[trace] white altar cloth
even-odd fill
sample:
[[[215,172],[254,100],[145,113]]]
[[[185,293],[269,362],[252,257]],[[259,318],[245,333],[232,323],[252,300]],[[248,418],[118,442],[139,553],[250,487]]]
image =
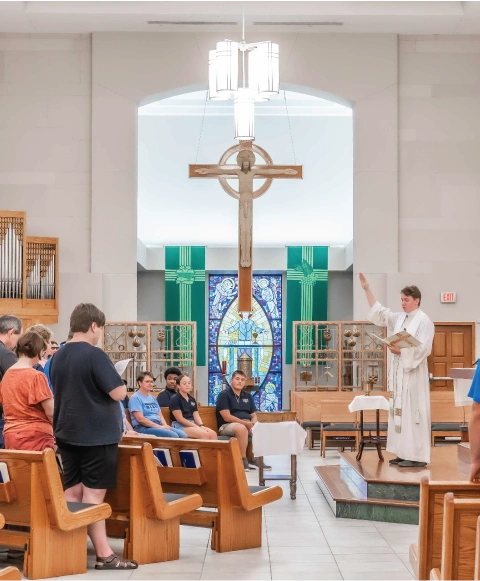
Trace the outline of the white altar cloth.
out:
[[[382,409],[388,411],[389,409],[389,404],[387,399],[383,396],[367,396],[363,395],[361,396],[356,396],[348,406],[349,411],[353,413],[357,411]]]
[[[253,453],[255,457],[261,456],[280,455],[301,455],[307,435],[307,432],[295,421],[286,422],[264,423],[258,422],[253,426],[252,433],[252,439]]]

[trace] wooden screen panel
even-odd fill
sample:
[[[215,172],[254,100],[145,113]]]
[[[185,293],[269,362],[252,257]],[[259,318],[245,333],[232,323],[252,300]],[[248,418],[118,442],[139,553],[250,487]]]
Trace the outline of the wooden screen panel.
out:
[[[475,327],[474,323],[435,323],[435,335],[431,354],[428,360],[428,365],[429,373],[435,377],[449,377],[451,368],[460,368],[471,367],[474,360],[475,351],[474,342],[474,333]],[[453,381],[435,380],[431,384],[431,390],[453,390]]]

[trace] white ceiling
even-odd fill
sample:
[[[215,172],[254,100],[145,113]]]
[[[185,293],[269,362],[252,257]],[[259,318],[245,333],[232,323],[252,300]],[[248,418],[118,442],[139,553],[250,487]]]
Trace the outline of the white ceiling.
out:
[[[241,32],[241,14],[245,10],[246,32],[249,37],[258,32],[357,33],[438,34],[480,34],[480,2],[470,1],[357,1],[353,2],[291,1],[264,1],[246,0],[242,2],[221,0],[213,1],[172,1],[168,2],[146,1],[38,1],[0,1],[0,32],[41,33],[87,33],[103,31],[141,32],[145,31],[204,32],[219,31],[233,35]],[[148,24],[148,21],[170,22],[170,24]],[[194,24],[207,21],[211,24]]]

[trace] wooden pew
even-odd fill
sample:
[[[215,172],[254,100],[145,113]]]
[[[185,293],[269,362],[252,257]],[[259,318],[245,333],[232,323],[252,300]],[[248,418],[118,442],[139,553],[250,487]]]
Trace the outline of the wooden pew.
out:
[[[210,428],[218,434],[218,427],[216,415],[216,410],[215,406],[206,406],[198,405],[198,408],[202,421],[206,427]],[[246,452],[246,456],[249,461],[253,459],[253,454],[252,447],[251,436],[250,434]],[[162,407],[161,410],[166,422],[171,425],[169,408]],[[219,436],[219,439],[226,440],[231,439],[227,436]],[[260,416],[267,414],[259,412]]]
[[[0,580],[13,581],[21,580],[21,574],[17,567],[12,566],[8,566],[0,570]],[[5,518],[0,513],[0,529],[4,528],[5,524]]]
[[[421,479],[420,488],[419,535],[419,542],[410,546],[409,555],[410,561],[416,578],[420,580],[428,580],[432,569],[440,567],[442,558],[442,542],[444,522],[444,501],[446,493],[453,492],[456,498],[480,498],[480,484],[467,481],[455,482],[429,482],[427,475]]]
[[[179,549],[180,516],[201,507],[203,498],[197,494],[187,495],[164,494],[158,472],[151,445],[144,442],[140,447],[119,445],[118,485],[116,489],[107,491],[106,500],[112,509],[111,519],[107,523],[107,530],[110,536],[125,538],[123,558],[136,560],[140,564],[160,562],[179,559]]]
[[[480,515],[477,520],[476,535],[475,561],[474,568],[474,581],[480,581]]]
[[[93,505],[66,502],[54,452],[51,448],[41,452],[0,450],[0,461],[7,464],[11,482],[0,484],[0,511],[4,516],[6,524],[29,527],[30,531],[0,529],[0,544],[25,550],[23,574],[30,579],[35,579],[85,573],[87,564],[87,525],[104,519],[110,516],[111,510],[108,504]]]
[[[0,570],[0,580],[13,581],[21,580],[22,578],[21,574],[18,568],[13,566],[9,566]]]
[[[202,498],[202,509],[195,510],[181,517],[181,524],[185,524],[212,528],[211,548],[219,552],[233,551],[260,547],[262,543],[262,507],[282,497],[282,489],[277,486],[267,488],[263,487],[249,487],[247,481],[243,466],[240,449],[237,439],[233,438],[228,441],[217,441],[163,438],[151,438],[143,437],[124,437],[121,443],[131,446],[139,446],[143,441],[150,442],[153,448],[166,448],[170,450],[174,468],[157,467],[163,491],[169,493],[192,494],[198,493]],[[179,450],[197,450],[200,458],[201,468],[181,468]],[[213,508],[218,511],[205,510]]]
[[[444,504],[444,514],[441,567],[432,568],[429,579],[436,580],[470,580],[474,578],[477,522],[480,514],[480,499],[468,498],[458,498],[451,491],[445,495]]]
[[[431,416],[432,430],[431,434],[432,442],[432,447],[434,446],[437,438],[455,437],[462,438],[462,432],[460,428],[464,421],[468,424],[471,411],[471,406],[457,407],[455,405],[453,391],[439,392],[431,392]]]
[[[346,446],[351,446],[356,450],[358,446],[359,436],[359,430],[357,426],[357,413],[351,413],[348,409],[348,402],[336,400],[324,400],[321,404],[320,412],[321,424],[321,446],[320,453],[325,459],[327,439],[332,439],[332,447],[343,448]]]

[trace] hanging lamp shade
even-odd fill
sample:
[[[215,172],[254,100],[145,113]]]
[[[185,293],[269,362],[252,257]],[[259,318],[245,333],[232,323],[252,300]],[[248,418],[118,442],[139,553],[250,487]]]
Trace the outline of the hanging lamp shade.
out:
[[[255,101],[253,92],[247,88],[239,88],[235,96],[234,103],[235,133],[235,139],[242,140],[254,140],[254,103]]]
[[[259,43],[255,50],[257,54],[255,58],[257,62],[256,70],[258,71],[258,93],[266,97],[279,93],[279,47],[277,43],[267,42]]]
[[[225,91],[218,94],[217,87],[217,55],[216,50],[209,50],[209,98],[212,100],[228,100],[230,97],[230,93]]]
[[[269,100],[269,95],[263,95],[259,93],[259,71],[258,54],[255,49],[249,51],[248,56],[248,87],[252,92],[254,94],[255,102],[265,102]]]
[[[216,48],[216,90],[218,93],[227,92],[233,92],[238,90],[238,60],[239,50],[238,43],[233,41],[226,40],[217,43]]]

